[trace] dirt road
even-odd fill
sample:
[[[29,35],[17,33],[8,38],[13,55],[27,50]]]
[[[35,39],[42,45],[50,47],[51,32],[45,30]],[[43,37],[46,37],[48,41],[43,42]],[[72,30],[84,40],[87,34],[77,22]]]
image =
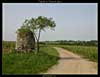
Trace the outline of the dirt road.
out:
[[[58,64],[54,66],[49,69],[48,70],[46,73],[43,74],[97,74],[98,70],[97,72],[98,69],[97,68],[97,63],[90,61],[87,60],[82,58],[81,57],[77,55],[72,53],[73,52],[69,52],[69,51],[62,48],[54,47],[58,52],[60,55],[60,59]]]

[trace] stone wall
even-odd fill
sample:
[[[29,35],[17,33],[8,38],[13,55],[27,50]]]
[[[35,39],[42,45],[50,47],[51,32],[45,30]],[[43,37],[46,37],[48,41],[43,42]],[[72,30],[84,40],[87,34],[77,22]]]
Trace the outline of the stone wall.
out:
[[[16,48],[16,50],[19,51],[30,51],[34,49],[35,49],[35,39],[32,33],[33,32],[26,32],[28,33],[24,34],[25,36],[23,38],[17,33]]]

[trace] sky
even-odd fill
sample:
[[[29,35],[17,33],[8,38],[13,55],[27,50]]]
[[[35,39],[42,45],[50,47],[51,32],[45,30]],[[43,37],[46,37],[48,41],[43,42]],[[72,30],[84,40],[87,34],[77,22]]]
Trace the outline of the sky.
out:
[[[97,29],[98,27],[98,19],[97,21],[98,13],[98,8],[97,3],[4,3],[2,4],[3,8],[3,12],[2,10],[3,18],[2,16],[3,20],[3,40],[8,41],[15,41],[16,39],[16,30],[21,27],[25,19],[36,18],[39,16],[44,16],[49,18],[52,17],[56,24],[55,30],[53,31],[49,29],[48,28],[45,32],[43,31],[41,32],[40,41],[47,41],[64,40],[97,40],[98,36],[97,37],[98,33]]]

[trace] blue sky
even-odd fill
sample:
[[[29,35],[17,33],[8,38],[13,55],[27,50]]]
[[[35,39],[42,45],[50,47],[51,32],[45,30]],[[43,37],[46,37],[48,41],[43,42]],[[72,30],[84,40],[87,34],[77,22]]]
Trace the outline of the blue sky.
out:
[[[15,42],[16,38],[16,33],[15,33],[17,29],[21,26],[25,19],[29,19],[29,18],[41,16],[52,17],[53,19],[56,23],[55,31],[49,30],[49,29],[44,32],[42,30],[40,40],[42,41],[49,40],[53,41],[54,40],[96,40],[97,38],[98,31],[97,31],[98,19],[97,21],[98,12],[98,8],[96,3],[3,3],[3,40],[7,40],[9,41],[14,40]]]

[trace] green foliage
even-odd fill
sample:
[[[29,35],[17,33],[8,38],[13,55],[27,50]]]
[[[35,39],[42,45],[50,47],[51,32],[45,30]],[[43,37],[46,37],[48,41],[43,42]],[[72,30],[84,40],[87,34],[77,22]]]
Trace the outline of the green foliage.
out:
[[[28,29],[22,28],[21,28],[19,29],[18,30],[18,35],[23,38],[28,35],[28,33],[32,32]]]
[[[54,28],[56,25],[54,21],[53,22],[52,18],[48,18],[43,16],[39,16],[36,20],[37,29],[38,28],[45,30],[43,29],[47,27],[50,28]]]
[[[28,29],[29,29],[34,33],[39,29],[43,30],[48,27],[49,28],[53,29],[56,25],[56,23],[51,19],[53,18],[48,18],[43,16],[39,16],[36,18],[26,19],[23,24],[21,28]]]

